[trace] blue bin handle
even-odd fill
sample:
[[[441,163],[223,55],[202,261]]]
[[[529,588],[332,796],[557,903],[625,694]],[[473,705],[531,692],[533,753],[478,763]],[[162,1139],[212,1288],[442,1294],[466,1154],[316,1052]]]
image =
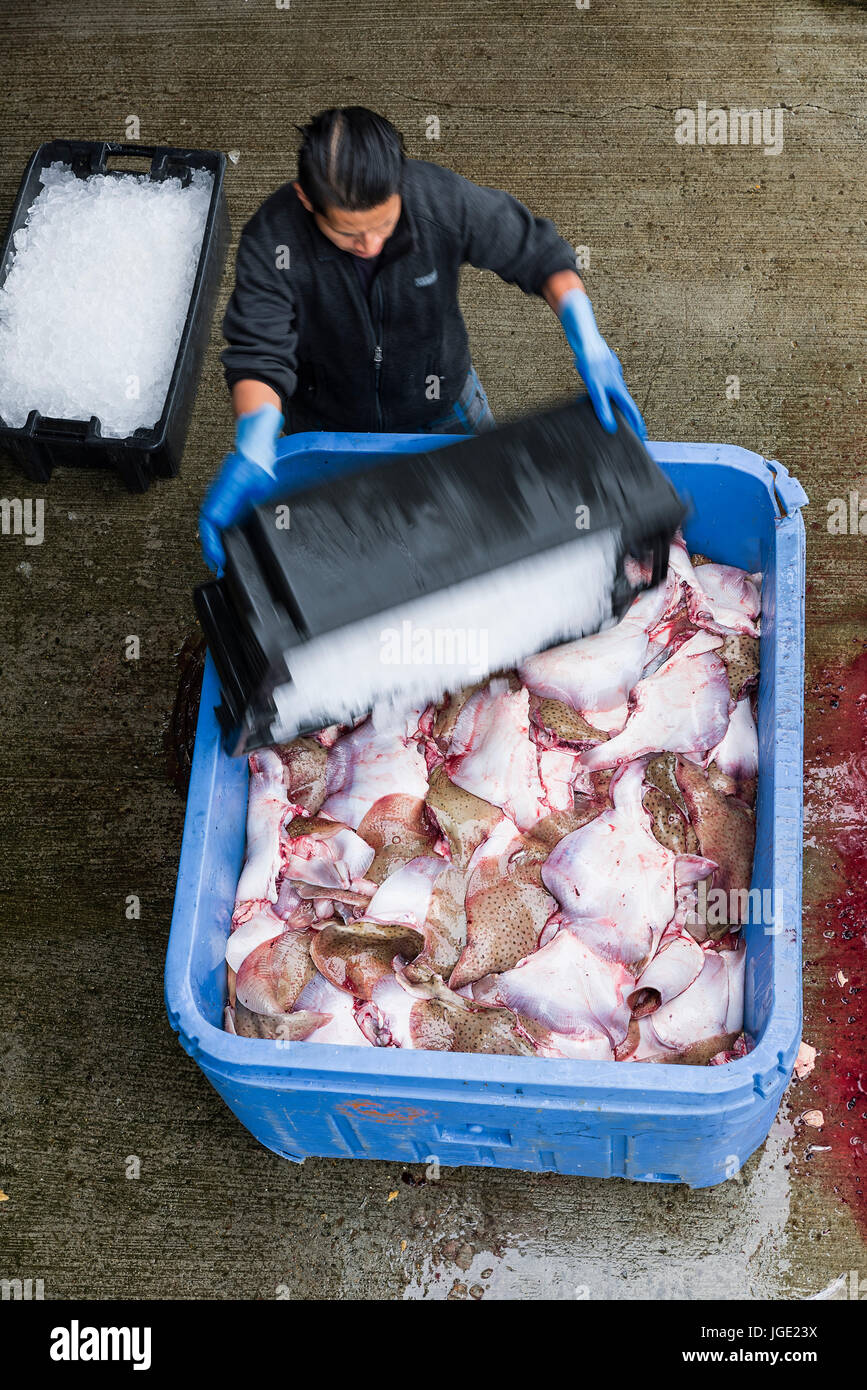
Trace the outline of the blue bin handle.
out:
[[[788,516],[809,503],[809,498],[799,480],[791,475],[783,464],[776,460],[764,460],[774,477],[774,486],[780,511],[782,517]]]

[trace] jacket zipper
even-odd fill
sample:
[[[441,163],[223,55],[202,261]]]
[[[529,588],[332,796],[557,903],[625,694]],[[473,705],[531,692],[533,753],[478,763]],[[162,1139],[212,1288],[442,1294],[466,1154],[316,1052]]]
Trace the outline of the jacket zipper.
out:
[[[381,432],[383,427],[383,416],[380,392],[380,377],[382,358],[382,295],[378,274],[375,285],[375,289],[380,313],[379,322],[374,321],[368,297],[360,285],[356,271],[350,267],[346,267],[344,271],[352,288],[351,291],[362,304],[368,319],[374,346],[373,351],[374,381],[377,425]]]
[[[381,345],[377,344],[374,351],[375,379],[375,389],[378,425],[382,430],[382,414],[380,392],[380,374],[382,358],[382,350]]]
[[[375,390],[377,417],[378,425],[381,432],[383,426],[383,416],[380,391],[380,377],[383,354],[381,345],[382,333],[382,294],[379,274],[377,274],[375,287],[379,312],[379,318],[375,330],[376,341],[374,350]]]

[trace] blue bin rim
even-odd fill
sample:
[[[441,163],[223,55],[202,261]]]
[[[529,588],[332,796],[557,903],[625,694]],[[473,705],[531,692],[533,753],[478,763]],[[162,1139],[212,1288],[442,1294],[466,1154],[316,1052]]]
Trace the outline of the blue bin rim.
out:
[[[757,478],[768,491],[777,519],[796,513],[809,499],[800,482],[790,474],[784,465],[739,446],[722,443],[703,443],[660,441],[646,441],[646,448],[656,463],[716,464],[738,469]],[[278,446],[278,462],[288,461],[296,455],[314,451],[323,453],[347,451],[358,454],[379,455],[391,453],[421,452],[454,445],[466,437],[458,435],[410,434],[381,434],[373,432],[303,432],[282,437]]]
[[[360,1080],[403,1083],[484,1088],[488,1101],[497,1087],[505,1099],[519,1093],[542,1103],[576,1090],[587,1108],[610,1108],[613,1089],[623,1111],[643,1111],[655,1105],[683,1111],[700,1098],[702,1115],[783,1091],[789,1079],[801,1036],[801,993],[785,1009],[775,997],[765,1032],[754,1050],[741,1059],[713,1067],[663,1063],[623,1065],[612,1062],[358,1047],[304,1043],[284,1044],[238,1037],[210,1023],[197,1007],[190,980],[195,926],[181,899],[197,898],[204,869],[205,817],[186,818],[165,970],[165,1002],[170,1023],[186,1051],[208,1074],[245,1078],[276,1089],[289,1073],[294,1085],[318,1086],[325,1072],[334,1088],[357,1086]],[[736,445],[648,441],[647,448],[657,463],[717,464],[754,475],[769,494],[779,544],[782,532],[803,556],[804,525],[799,509],[809,501],[804,489],[782,464]],[[310,451],[378,454],[428,450],[458,443],[461,436],[307,432],[288,436],[280,441],[279,460]],[[204,673],[187,805],[210,805],[222,749],[215,709],[221,698],[216,670],[209,653]],[[795,885],[796,944],[800,953],[801,877],[801,833],[782,868]],[[802,746],[801,707],[782,704],[776,734],[798,747]],[[802,824],[802,794],[799,786],[778,789],[775,810]],[[801,574],[797,651],[803,651],[803,578]]]

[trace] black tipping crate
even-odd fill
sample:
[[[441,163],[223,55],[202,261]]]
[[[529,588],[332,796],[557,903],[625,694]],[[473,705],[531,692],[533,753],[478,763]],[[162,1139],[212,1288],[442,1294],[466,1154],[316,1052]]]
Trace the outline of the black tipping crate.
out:
[[[291,735],[278,724],[274,690],[291,680],[292,650],[305,642],[322,642],[347,625],[480,576],[610,527],[619,532],[618,566],[607,598],[610,617],[620,618],[640,588],[659,583],[666,574],[670,539],[686,514],[687,507],[618,411],[618,431],[609,435],[601,426],[587,396],[457,442],[442,437],[334,434],[293,436],[281,442],[274,495],[223,534],[226,557],[225,575],[196,589],[195,604],[221,683],[223,700],[218,712],[228,752],[237,755]],[[362,450],[368,454],[364,469],[336,474],[328,452]],[[291,528],[274,527],[275,502],[291,502]],[[589,531],[576,532],[576,503],[586,504],[592,519]],[[319,438],[312,467],[303,468],[304,450]],[[645,568],[641,579],[629,573],[629,560],[639,557]]]
[[[53,162],[66,163],[80,179],[107,173],[121,177],[144,173],[156,181],[178,177],[185,186],[196,169],[213,175],[213,186],[195,281],[162,413],[154,427],[138,429],[127,438],[102,438],[99,420],[48,419],[33,409],[24,425],[13,429],[0,418],[0,451],[9,454],[27,477],[36,482],[47,482],[55,466],[115,469],[130,491],[145,491],[154,477],[174,477],[179,470],[229,240],[229,224],[224,189],[225,155],[216,151],[108,142],[59,139],[42,144],[31,157],[17,195],[0,253],[0,286],[4,282],[14,260],[14,234],[23,227],[40,188],[40,173]]]

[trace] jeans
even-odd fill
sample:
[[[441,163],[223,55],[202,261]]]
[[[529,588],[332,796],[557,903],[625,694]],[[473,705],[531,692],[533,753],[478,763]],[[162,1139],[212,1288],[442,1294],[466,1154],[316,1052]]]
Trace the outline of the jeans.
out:
[[[472,435],[495,428],[495,423],[484,388],[474,367],[471,366],[459,398],[448,412],[428,426],[423,432]]]

